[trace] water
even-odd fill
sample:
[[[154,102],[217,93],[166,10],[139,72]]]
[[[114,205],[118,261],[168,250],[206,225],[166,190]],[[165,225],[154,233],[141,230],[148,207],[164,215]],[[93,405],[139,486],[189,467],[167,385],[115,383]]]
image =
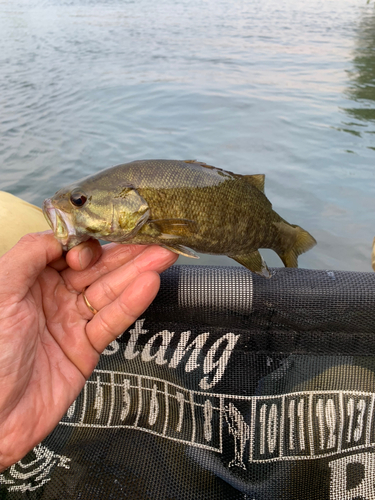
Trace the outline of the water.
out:
[[[266,193],[277,212],[292,223],[299,224],[313,234],[318,241],[317,247],[300,257],[300,266],[310,268],[370,271],[371,244],[374,235],[375,175],[375,7],[364,0],[264,0],[260,1],[230,0],[106,0],[0,0],[0,188],[38,205],[61,186],[111,165],[144,158],[196,159],[240,173],[266,173]],[[235,264],[226,257],[203,256],[200,264]],[[282,263],[271,250],[262,252],[271,267]],[[195,264],[199,262],[183,258],[178,262]]]

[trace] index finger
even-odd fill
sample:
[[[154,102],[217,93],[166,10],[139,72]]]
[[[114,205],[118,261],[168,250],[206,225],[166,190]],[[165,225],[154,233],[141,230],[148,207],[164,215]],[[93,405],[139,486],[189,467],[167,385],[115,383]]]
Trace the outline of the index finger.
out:
[[[87,286],[103,276],[132,260],[141,253],[147,249],[147,245],[127,245],[112,243],[103,246],[101,256],[92,266],[80,271],[69,268],[63,271],[61,274],[67,286],[72,288],[72,289],[81,291],[83,287]]]
[[[52,231],[46,231],[44,232],[27,234],[21,238],[19,242],[1,257],[0,291],[9,295],[13,293],[20,297],[24,297],[28,290],[34,283],[38,276],[46,267],[49,263],[58,259],[62,253],[62,249],[60,244],[53,235]]]
[[[66,261],[70,268],[77,271],[81,271],[93,265],[100,257],[102,253],[102,248],[98,240],[90,239],[70,249],[66,255]]]
[[[160,284],[160,279],[158,274],[154,271],[149,271],[139,275],[132,281],[118,298],[113,302],[109,304],[96,314],[92,320],[88,322],[86,329],[87,335],[91,343],[97,352],[101,353],[109,343],[122,333],[145,311],[157,294]]]
[[[61,256],[56,260],[50,262],[49,266],[59,272],[60,272],[69,267],[75,270],[80,271],[94,264],[99,258],[102,252],[100,244],[97,240],[89,239],[89,240],[81,243],[69,250],[66,254]]]

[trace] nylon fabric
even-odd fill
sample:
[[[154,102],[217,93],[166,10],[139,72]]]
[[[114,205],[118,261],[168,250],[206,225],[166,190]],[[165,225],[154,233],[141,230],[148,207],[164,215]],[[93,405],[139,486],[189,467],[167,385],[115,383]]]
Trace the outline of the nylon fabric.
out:
[[[291,269],[272,269],[273,278],[266,280],[240,267],[174,266],[162,275],[161,290],[152,305],[136,322],[104,351],[98,365],[79,396],[51,434],[22,460],[0,475],[0,499],[38,499],[224,500],[375,500],[375,310],[375,274]]]

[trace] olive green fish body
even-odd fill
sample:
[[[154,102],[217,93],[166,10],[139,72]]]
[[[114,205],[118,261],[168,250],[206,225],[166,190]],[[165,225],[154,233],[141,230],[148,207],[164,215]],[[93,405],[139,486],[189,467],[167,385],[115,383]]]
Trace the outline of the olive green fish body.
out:
[[[44,211],[58,238],[68,248],[91,237],[124,243],[159,244],[179,253],[192,257],[196,256],[193,250],[204,253],[228,255],[250,269],[265,276],[269,276],[268,270],[258,251],[259,248],[271,248],[279,254],[286,266],[296,266],[298,255],[312,247],[316,243],[311,235],[297,226],[291,226],[277,214],[263,192],[264,175],[247,176],[239,175],[194,161],[158,160],[143,160],[121,165],[105,170],[58,191],[52,199],[45,201]]]

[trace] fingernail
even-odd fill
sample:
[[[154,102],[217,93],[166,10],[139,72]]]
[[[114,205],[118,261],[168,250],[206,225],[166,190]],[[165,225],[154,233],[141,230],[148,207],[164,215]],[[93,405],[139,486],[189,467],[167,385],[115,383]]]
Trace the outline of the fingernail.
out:
[[[79,260],[80,266],[82,270],[87,268],[87,267],[90,263],[93,257],[93,253],[91,249],[92,248],[86,247],[79,253]]]

